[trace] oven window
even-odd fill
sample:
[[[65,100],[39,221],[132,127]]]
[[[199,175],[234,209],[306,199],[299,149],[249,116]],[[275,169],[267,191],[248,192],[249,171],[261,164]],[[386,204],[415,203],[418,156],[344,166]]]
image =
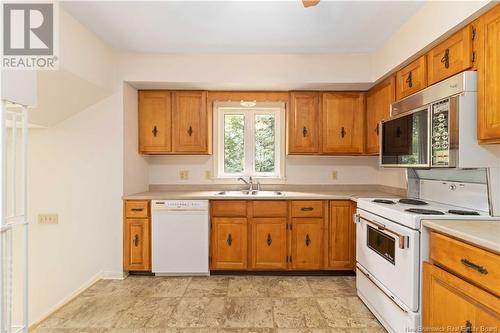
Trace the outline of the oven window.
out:
[[[383,128],[382,153],[382,165],[428,165],[428,110],[424,109],[399,118],[387,121],[382,124]]]
[[[395,238],[391,237],[368,225],[367,226],[367,246],[378,254],[385,259],[394,265],[395,265]]]

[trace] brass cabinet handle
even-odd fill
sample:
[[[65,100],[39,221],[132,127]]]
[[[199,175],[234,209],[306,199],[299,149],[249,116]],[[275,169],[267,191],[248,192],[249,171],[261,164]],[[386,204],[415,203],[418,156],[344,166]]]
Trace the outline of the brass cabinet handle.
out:
[[[442,57],[441,61],[443,64],[445,68],[449,68],[449,49],[447,48],[444,53],[443,57]]]
[[[229,247],[230,246],[231,246],[233,241],[231,233],[229,233],[226,241]]]
[[[139,243],[139,236],[137,234],[134,236],[133,243],[136,248],[137,247]]]
[[[488,274],[488,272],[486,268],[482,266],[476,264],[464,258],[462,258],[461,261],[462,264],[467,267],[473,269],[477,271],[481,274]]]
[[[302,207],[301,210],[304,211],[312,211],[315,209],[312,207]]]
[[[192,126],[189,126],[189,128],[187,132],[189,136],[192,136],[193,132]]]
[[[406,80],[406,84],[407,83],[409,88],[411,88],[413,86],[412,77],[412,72],[410,71]]]
[[[268,246],[271,246],[272,242],[272,238],[270,232],[267,236],[267,241],[266,241]]]
[[[305,240],[305,244],[307,247],[311,244],[311,240],[309,234],[306,234]]]
[[[306,137],[308,133],[308,131],[305,125],[303,128],[302,135],[303,133],[303,137]]]
[[[341,127],[341,137],[344,138],[346,134],[346,131],[344,127]]]
[[[131,211],[135,212],[139,212],[143,211],[143,208],[132,208]]]
[[[156,137],[158,132],[158,131],[156,124],[153,128],[152,133],[154,137]]]

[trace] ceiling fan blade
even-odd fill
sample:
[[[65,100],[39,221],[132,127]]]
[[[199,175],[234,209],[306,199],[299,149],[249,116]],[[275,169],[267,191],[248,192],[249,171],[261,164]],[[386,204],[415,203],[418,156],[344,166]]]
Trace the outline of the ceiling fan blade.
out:
[[[305,8],[310,7],[317,5],[320,1],[321,0],[302,0],[303,5]]]

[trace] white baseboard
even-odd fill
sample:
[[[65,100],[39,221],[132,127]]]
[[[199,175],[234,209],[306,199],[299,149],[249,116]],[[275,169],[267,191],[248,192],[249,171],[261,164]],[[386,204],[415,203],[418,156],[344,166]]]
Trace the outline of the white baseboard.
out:
[[[103,271],[102,274],[102,279],[117,280],[121,280],[125,279],[128,275],[128,273],[122,271],[118,272],[114,271]]]
[[[80,294],[99,280],[103,278],[103,273],[104,272],[100,271],[90,279],[87,281],[77,289],[65,297],[59,302],[53,306],[47,311],[34,320],[29,326],[29,331],[35,328],[44,320],[68,303]]]

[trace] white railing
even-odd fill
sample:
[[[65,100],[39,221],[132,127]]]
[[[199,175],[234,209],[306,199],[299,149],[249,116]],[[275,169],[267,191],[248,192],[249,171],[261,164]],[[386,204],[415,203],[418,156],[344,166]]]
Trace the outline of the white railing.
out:
[[[0,219],[0,256],[1,260],[0,269],[0,333],[28,332],[28,231],[27,208],[27,161],[28,117],[27,108],[23,106],[8,108],[7,102],[2,101],[0,113],[1,139],[0,151],[1,163],[1,171],[0,176],[1,182]],[[14,279],[14,264],[16,264],[16,275],[19,274],[21,288],[13,289]],[[22,313],[14,315],[14,306],[13,299],[22,303],[18,308],[22,309]],[[16,259],[21,258],[21,262],[14,263],[14,251],[25,252],[18,255]],[[18,229],[21,239],[14,236]]]

